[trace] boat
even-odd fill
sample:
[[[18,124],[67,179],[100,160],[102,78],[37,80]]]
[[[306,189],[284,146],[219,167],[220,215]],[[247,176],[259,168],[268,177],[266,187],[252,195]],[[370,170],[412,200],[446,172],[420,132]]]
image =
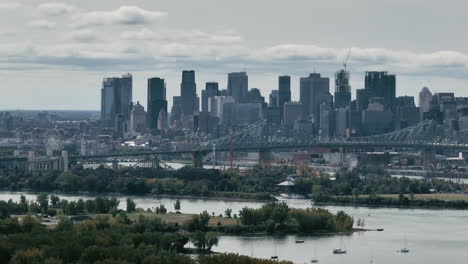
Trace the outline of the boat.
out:
[[[311,263],[318,263],[318,260],[316,254],[316,247],[314,250],[314,257],[311,261]]]
[[[384,229],[382,228],[378,228],[377,231],[384,231]]]
[[[272,256],[271,257],[272,260],[277,260],[278,258],[277,254],[276,253],[276,243],[274,240],[274,255]]]
[[[347,252],[347,251],[340,248],[341,249],[333,249],[333,254],[346,254]]]
[[[406,237],[405,235],[404,242],[404,247],[399,251],[402,253],[409,253],[410,249],[409,251],[409,248],[407,248],[407,242]]]
[[[304,240],[296,240],[295,243],[304,243]]]
[[[347,252],[347,250],[344,250],[342,246],[343,239],[341,238],[340,244],[340,248],[336,249],[333,249],[333,254],[346,254]]]

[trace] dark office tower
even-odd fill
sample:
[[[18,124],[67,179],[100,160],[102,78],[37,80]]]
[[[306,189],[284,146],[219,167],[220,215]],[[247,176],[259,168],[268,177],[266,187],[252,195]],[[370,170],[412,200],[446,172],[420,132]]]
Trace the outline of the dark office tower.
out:
[[[132,75],[128,74],[121,77],[122,78],[116,77],[104,78],[101,91],[101,118],[105,123],[108,126],[118,130],[120,134],[124,132],[126,125],[123,123],[130,119],[130,114],[132,99]]]
[[[368,107],[370,98],[372,97],[371,91],[364,89],[357,89],[356,92],[356,111],[359,112],[366,110]]]
[[[269,96],[269,106],[272,107],[279,107],[279,90],[272,90]]]
[[[182,111],[184,115],[193,115],[193,113],[197,110],[199,109],[195,109],[197,96],[196,94],[195,71],[191,70],[184,70],[182,73],[181,94],[182,100]]]
[[[366,72],[365,79],[365,89],[369,91],[373,97],[379,97],[383,98],[384,102],[384,108],[387,110],[393,110],[395,105],[394,106],[395,101],[396,91],[396,80],[395,75],[388,74],[388,72],[381,72],[372,71]]]
[[[247,101],[248,85],[248,77],[246,73],[247,72],[236,72],[232,73],[228,73],[228,94],[234,98],[238,103],[242,103]]]
[[[308,77],[304,77],[300,79],[300,101],[304,108],[303,114],[302,118],[306,120],[313,119],[316,123],[320,117],[320,105],[325,102],[326,103],[331,103],[330,100],[331,96],[329,92],[329,78],[324,78],[318,73],[311,73]]]
[[[282,108],[283,108],[284,104],[291,101],[291,77],[289,76],[279,76],[278,83],[278,88],[279,92],[278,97],[278,106]]]
[[[341,108],[345,108],[349,106],[351,99],[351,88],[349,84],[349,71],[341,70],[335,73],[335,102],[334,106],[336,109]]]
[[[202,112],[207,112],[209,111],[208,107],[210,98],[212,98],[219,95],[219,91],[218,84],[217,82],[207,82],[205,88],[205,90],[202,90]]]
[[[147,90],[147,95],[148,103],[147,101],[149,127],[152,129],[162,129],[158,125],[158,121],[161,111],[163,110],[167,113],[166,87],[164,79],[155,77],[148,79]]]
[[[265,103],[265,99],[261,94],[260,90],[257,88],[253,88],[249,90],[247,96],[247,101],[250,102],[258,102],[263,104]]]

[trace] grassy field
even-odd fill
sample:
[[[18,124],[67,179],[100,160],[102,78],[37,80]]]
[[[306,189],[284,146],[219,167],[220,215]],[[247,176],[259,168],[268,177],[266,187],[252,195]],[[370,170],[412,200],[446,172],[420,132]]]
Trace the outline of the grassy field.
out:
[[[458,200],[468,201],[468,194],[445,193],[444,193],[436,193],[432,194],[414,194],[414,199],[417,200],[434,200],[432,199],[447,201],[460,201]],[[378,196],[397,199],[399,198],[399,194],[379,194]],[[365,198],[369,197],[369,195],[358,195],[360,196],[358,197]],[[410,198],[410,195],[405,195],[406,197]]]
[[[175,213],[159,214],[147,212],[135,212],[129,214],[129,218],[133,220],[136,220],[140,214],[145,215],[143,216],[158,218],[168,223],[174,223],[183,224],[190,220],[192,218],[193,214],[177,214]],[[236,225],[236,224],[241,221],[239,219],[220,217],[211,217],[210,220],[209,225],[212,226],[216,226],[219,222],[224,226]]]

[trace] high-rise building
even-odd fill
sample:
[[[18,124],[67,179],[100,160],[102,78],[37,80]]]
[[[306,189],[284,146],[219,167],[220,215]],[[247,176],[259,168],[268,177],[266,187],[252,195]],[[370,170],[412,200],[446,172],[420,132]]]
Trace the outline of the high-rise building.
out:
[[[331,104],[331,95],[329,92],[329,78],[324,78],[318,73],[311,73],[308,77],[304,77],[300,79],[300,102],[304,105],[303,118],[306,119],[310,119],[317,123],[320,118],[320,105],[323,103]]]
[[[164,110],[167,114],[167,110],[166,89],[166,85],[164,79],[156,77],[148,79],[147,87],[147,94],[148,120],[148,124],[151,129],[160,129],[158,126],[158,121],[161,111]]]
[[[260,90],[257,88],[252,88],[248,91],[247,98],[247,102],[258,102],[263,104],[265,103],[265,99],[261,94]]]
[[[224,112],[224,104],[229,103],[234,103],[235,101],[235,99],[233,97],[229,96],[215,96],[214,105],[211,105],[211,111],[212,113],[216,113],[216,115],[219,119],[219,123],[224,124],[225,122],[225,120],[223,116]]]
[[[167,130],[168,126],[168,122],[167,111],[165,109],[161,109],[159,112],[158,121],[158,130],[164,131]]]
[[[228,82],[227,86],[228,90],[228,94],[233,97],[236,101],[237,102],[246,102],[247,100],[248,86],[248,76],[246,72],[235,72],[233,73],[229,73],[228,76]]]
[[[412,96],[400,96],[395,98],[395,106],[396,108],[407,107],[413,107],[417,106],[415,104],[414,97]]]
[[[278,99],[278,106],[282,108],[283,109],[284,104],[291,101],[291,77],[289,76],[279,76],[278,81],[278,92],[279,90]]]
[[[173,104],[171,110],[171,123],[174,128],[180,128],[181,124],[182,112],[182,100],[181,96],[173,96]]]
[[[369,91],[372,97],[379,97],[383,98],[384,102],[384,106],[386,110],[393,110],[395,105],[396,89],[396,76],[384,71],[382,72],[372,71],[368,71],[370,72],[366,72],[365,79],[365,89]]]
[[[357,89],[356,92],[356,111],[360,112],[366,110],[368,107],[370,98],[372,97],[371,91],[364,89]]]
[[[104,78],[101,91],[101,120],[103,120],[107,126],[117,129],[120,134],[124,132],[126,125],[130,118],[130,113],[132,101],[132,74],[127,74],[120,77],[116,77]]]
[[[279,90],[272,90],[269,96],[269,106],[272,107],[279,107]]]
[[[340,137],[345,137],[347,134],[347,130],[349,125],[348,120],[348,110],[344,108],[339,108],[335,110],[335,136]]]
[[[130,130],[133,132],[143,133],[146,130],[147,126],[147,113],[142,105],[138,102],[136,103],[138,104],[133,105],[130,116]]]
[[[335,102],[334,106],[336,109],[341,108],[345,108],[350,105],[351,99],[351,87],[349,83],[349,71],[343,70],[341,70],[335,73],[335,91],[334,96]]]
[[[281,108],[276,106],[271,106],[266,108],[266,116],[267,124],[270,126],[275,127],[279,127],[281,124]]]
[[[295,102],[288,102],[284,104],[284,105],[283,123],[286,127],[291,128],[295,125],[294,124],[295,121],[300,119],[302,115],[303,110],[303,106],[301,103]]]
[[[323,137],[330,137],[334,131],[334,113],[331,108],[330,104],[324,102],[324,103],[321,104],[320,109],[320,114],[319,131],[319,135]]]
[[[184,115],[193,115],[194,112],[197,111],[196,106],[197,95],[196,92],[195,71],[191,70],[184,70],[182,73],[181,91],[182,105],[182,111]]]
[[[217,82],[207,82],[205,88],[205,90],[202,90],[202,104],[201,111],[204,112],[208,112],[208,106],[210,98],[212,98],[219,95],[219,91],[218,84]]]
[[[421,113],[429,112],[432,98],[432,94],[430,90],[426,87],[423,87],[420,93],[419,94],[419,106]]]

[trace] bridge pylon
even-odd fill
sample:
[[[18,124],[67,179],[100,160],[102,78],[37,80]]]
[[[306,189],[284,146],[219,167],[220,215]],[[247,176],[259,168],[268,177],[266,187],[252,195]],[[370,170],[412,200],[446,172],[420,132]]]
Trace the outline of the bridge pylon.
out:
[[[200,151],[196,151],[192,152],[192,166],[195,168],[203,168],[203,165],[204,153]]]
[[[267,149],[263,149],[259,151],[259,163],[262,164],[269,164],[271,162],[272,156],[271,150]]]

